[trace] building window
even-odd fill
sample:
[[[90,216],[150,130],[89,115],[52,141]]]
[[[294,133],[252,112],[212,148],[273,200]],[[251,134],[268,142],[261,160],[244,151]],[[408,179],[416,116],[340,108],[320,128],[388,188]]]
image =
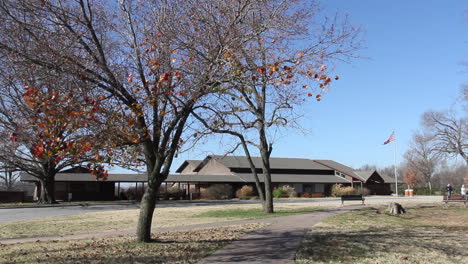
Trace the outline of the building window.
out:
[[[323,193],[324,191],[324,184],[314,184],[314,192],[319,193]]]
[[[342,173],[338,171],[335,171],[335,175],[340,177],[345,178],[345,175]]]

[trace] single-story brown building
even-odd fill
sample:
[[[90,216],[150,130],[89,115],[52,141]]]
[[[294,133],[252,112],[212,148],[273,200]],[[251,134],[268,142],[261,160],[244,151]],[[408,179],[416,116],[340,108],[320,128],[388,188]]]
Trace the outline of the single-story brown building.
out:
[[[331,187],[335,184],[340,184],[368,188],[372,194],[390,194],[390,180],[382,176],[376,171],[359,171],[332,160],[318,160],[295,158],[271,158],[270,162],[272,182],[274,187],[286,185],[292,186],[297,193],[309,193],[313,196],[326,196],[330,194]],[[203,160],[187,160],[176,170],[176,174],[169,175],[164,188],[171,186],[177,186],[185,191],[185,198],[191,197],[195,198],[199,196],[201,188],[205,188],[213,184],[230,184],[235,191],[245,185],[253,185],[255,181],[246,158],[242,156],[229,156],[209,155]],[[120,183],[134,183],[137,188],[142,188],[147,180],[146,174],[115,174],[111,173],[106,181],[96,180],[94,176],[83,171],[72,170],[56,175],[56,200],[67,200],[70,193],[73,200],[116,200],[120,192]],[[261,182],[263,181],[261,158],[255,156],[253,160]],[[36,182],[35,178],[27,174],[21,174],[21,181]]]
[[[369,188],[371,194],[381,194],[386,195],[391,193],[390,186],[390,179],[380,175],[377,171],[362,171],[356,170],[337,162],[330,160],[317,160],[297,158],[270,158],[271,175],[273,187],[279,187],[285,185],[289,185],[293,187],[297,193],[306,193],[318,194],[315,196],[325,196],[330,194],[331,187],[335,184],[338,184]],[[225,156],[211,155],[202,160],[187,160],[176,170],[177,174],[169,176],[168,181],[181,182],[197,182],[206,185],[218,183],[225,183],[230,184],[236,189],[240,188],[242,185],[255,183],[248,161],[245,156]],[[263,181],[261,157],[253,157],[253,162],[255,166],[261,182]]]

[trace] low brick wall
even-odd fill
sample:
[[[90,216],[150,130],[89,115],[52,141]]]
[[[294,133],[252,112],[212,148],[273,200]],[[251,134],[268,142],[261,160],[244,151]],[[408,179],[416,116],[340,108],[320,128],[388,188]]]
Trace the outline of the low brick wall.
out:
[[[0,203],[17,203],[24,202],[24,192],[14,191],[0,191]]]

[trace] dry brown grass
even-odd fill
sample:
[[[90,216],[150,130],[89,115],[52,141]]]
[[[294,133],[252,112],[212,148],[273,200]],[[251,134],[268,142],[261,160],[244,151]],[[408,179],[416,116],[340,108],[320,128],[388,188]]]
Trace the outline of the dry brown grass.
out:
[[[155,241],[151,243],[136,243],[132,237],[126,237],[107,239],[77,240],[28,243],[12,245],[0,245],[0,263],[20,263],[24,264],[35,263],[61,264],[70,263],[108,264],[147,263],[195,263],[203,257],[222,247],[231,241],[239,238],[249,232],[263,226],[259,224],[250,224],[201,230],[158,234]]]
[[[75,234],[90,233],[127,229],[131,229],[136,227],[139,210],[137,209],[128,210],[110,211],[68,216],[54,217],[7,223],[0,223],[0,239],[52,236]],[[199,215],[212,211],[231,209],[239,209],[243,210],[256,209],[261,210],[261,205],[257,204],[247,204],[243,205],[230,205],[179,207],[157,208],[154,213],[153,228],[180,226],[221,222],[231,220],[246,219],[242,216],[236,217],[229,216],[223,217],[199,217]],[[296,210],[316,207],[302,204],[280,204],[274,208],[279,211]]]
[[[132,209],[130,210],[123,210],[99,212],[68,216],[52,217],[33,220],[21,221],[6,223],[0,223],[0,239],[52,236],[75,234],[90,233],[128,229],[135,229],[139,211],[138,209]],[[261,204],[248,204],[234,205],[198,206],[157,208],[154,215],[153,228],[179,226],[220,222],[231,220],[245,219],[246,218],[229,216],[223,217],[197,217],[211,211],[235,209],[244,210],[256,209],[261,210]],[[303,203],[281,203],[275,204],[275,211],[281,211],[336,207],[342,206],[340,202],[325,202]]]
[[[397,263],[465,263],[468,259],[468,208],[453,206],[446,208],[440,206],[420,207],[407,208],[407,214],[399,216],[388,215],[383,208],[370,208],[335,216],[318,225],[308,233],[297,255],[297,263],[380,263],[384,264]]]

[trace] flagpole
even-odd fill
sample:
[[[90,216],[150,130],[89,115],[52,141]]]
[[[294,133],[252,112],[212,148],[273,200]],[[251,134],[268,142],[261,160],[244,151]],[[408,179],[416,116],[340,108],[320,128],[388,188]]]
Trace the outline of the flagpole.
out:
[[[395,135],[394,146],[394,171],[395,181],[395,185],[396,197],[398,197],[398,188],[397,171],[397,163],[396,159],[397,147],[397,142],[396,138],[397,138],[395,134],[395,129],[393,133]]]

